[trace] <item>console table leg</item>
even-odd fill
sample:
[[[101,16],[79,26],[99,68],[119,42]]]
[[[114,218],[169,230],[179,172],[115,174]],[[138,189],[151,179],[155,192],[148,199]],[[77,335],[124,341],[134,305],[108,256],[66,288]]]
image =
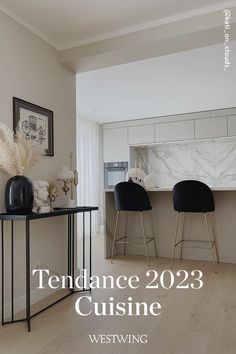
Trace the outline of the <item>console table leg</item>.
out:
[[[30,304],[30,224],[29,220],[26,220],[26,225],[25,223],[26,231],[26,317],[27,321],[28,331],[29,333],[31,330],[31,323]]]
[[[2,297],[1,302],[2,320],[2,325],[4,325],[4,222],[2,219],[1,226],[1,238],[2,258],[2,269],[1,273],[2,287]]]
[[[11,320],[14,321],[14,222],[12,219],[11,224]]]
[[[89,255],[90,263],[90,279],[92,275],[92,216],[91,211],[89,212],[90,216],[90,242],[89,240],[90,244],[90,251]],[[91,291],[91,280],[89,283],[89,291]]]
[[[85,265],[85,214],[83,211],[83,226],[82,224],[83,230],[83,266],[82,268],[84,273]],[[85,289],[85,282],[83,277],[83,292]]]
[[[75,228],[74,221],[74,213],[72,216],[72,237],[71,248],[72,260],[71,264],[72,264],[71,268],[72,266],[72,281],[73,287],[72,291],[74,292],[74,282],[75,284],[74,279],[74,226]]]
[[[68,264],[67,269],[68,267],[67,272],[68,276],[71,276],[71,215],[68,215],[68,236],[67,234],[68,240],[67,251],[68,255],[67,253]],[[67,287],[70,288],[70,280],[68,279]]]

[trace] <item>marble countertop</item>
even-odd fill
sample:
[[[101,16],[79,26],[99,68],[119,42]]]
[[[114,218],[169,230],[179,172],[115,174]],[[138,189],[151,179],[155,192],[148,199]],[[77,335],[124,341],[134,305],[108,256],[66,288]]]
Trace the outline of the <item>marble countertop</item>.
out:
[[[236,186],[231,186],[233,187],[212,187],[211,190],[214,191],[236,191]],[[149,189],[146,191],[151,192],[172,192],[172,188],[168,187],[166,188],[161,188]],[[105,189],[104,192],[114,192],[114,190],[112,189]]]

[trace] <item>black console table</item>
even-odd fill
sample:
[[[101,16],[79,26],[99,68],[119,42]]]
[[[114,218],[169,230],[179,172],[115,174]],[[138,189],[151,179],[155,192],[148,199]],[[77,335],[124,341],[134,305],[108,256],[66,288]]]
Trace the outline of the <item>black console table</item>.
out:
[[[90,278],[92,274],[92,235],[91,225],[92,211],[98,210],[98,207],[83,206],[85,207],[67,208],[56,208],[51,212],[47,213],[13,214],[4,213],[0,214],[1,226],[2,259],[2,307],[1,305],[2,313],[2,325],[23,321],[27,321],[28,332],[31,330],[31,319],[40,313],[67,297],[75,293],[74,286],[74,244],[75,226],[74,217],[76,213],[83,213],[83,241],[82,245],[83,251],[83,270],[85,267],[85,213],[89,213],[90,217],[89,230],[90,239],[89,252],[89,260]],[[68,229],[67,236],[68,244],[67,248],[68,252],[68,273],[72,278],[73,286],[69,293],[58,300],[47,306],[35,313],[31,314],[30,285],[30,221],[37,219],[41,219],[60,216],[64,215],[66,215],[68,219]],[[26,255],[26,298],[26,317],[21,319],[15,319],[14,316],[14,221],[25,221]],[[4,221],[11,221],[11,300],[11,314],[10,319],[5,320],[4,307],[4,282],[5,284],[4,275]],[[90,291],[92,288],[86,288],[83,282],[83,288],[79,291]]]

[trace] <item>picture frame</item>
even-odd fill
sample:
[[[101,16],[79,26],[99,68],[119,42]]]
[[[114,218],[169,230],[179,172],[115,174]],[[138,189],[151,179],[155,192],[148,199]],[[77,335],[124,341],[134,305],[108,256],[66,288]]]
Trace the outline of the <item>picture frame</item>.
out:
[[[46,156],[54,156],[54,144],[53,121],[53,111],[50,110],[37,105],[18,98],[13,96],[13,129],[15,133],[17,130],[22,131],[26,139],[33,141],[34,145],[43,149],[44,149]]]

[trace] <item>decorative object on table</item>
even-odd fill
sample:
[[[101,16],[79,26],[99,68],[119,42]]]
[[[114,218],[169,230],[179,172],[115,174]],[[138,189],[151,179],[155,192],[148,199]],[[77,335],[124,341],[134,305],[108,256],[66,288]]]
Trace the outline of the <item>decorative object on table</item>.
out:
[[[42,150],[32,145],[30,141],[25,139],[22,132],[17,132],[14,136],[14,132],[7,127],[8,126],[0,122],[0,168],[5,172],[12,176],[8,181],[5,188],[5,206],[8,213],[27,213],[32,211],[33,205],[33,186],[31,182],[27,177],[23,176],[23,173],[37,162],[42,155]]]
[[[37,180],[33,182],[34,190],[34,212],[45,212],[45,210],[50,211],[50,207],[48,203],[48,192],[49,182],[42,180]],[[46,209],[44,208],[47,207]]]
[[[31,103],[25,101],[15,97],[13,97],[13,131],[18,131],[16,130],[22,131],[26,140],[30,140],[37,147],[41,148],[46,156],[54,156],[53,128],[53,111],[47,109]]]
[[[33,189],[32,182],[28,178],[24,176],[17,175],[10,178],[7,182],[5,188],[5,207],[8,213],[28,213],[32,212],[33,204]]]
[[[54,182],[50,182],[47,189],[48,191],[48,198],[50,202],[50,210],[53,211],[52,204],[53,203],[54,203],[58,195],[57,192],[58,192],[58,188],[56,186]]]
[[[68,207],[76,207],[76,199],[74,199],[73,194],[73,186],[76,186],[78,183],[78,173],[75,168],[75,170],[73,170],[73,155],[71,152],[70,157],[70,164],[71,164],[70,168],[67,166],[62,166],[58,172],[57,176],[57,180],[63,182],[63,186],[62,189],[66,196],[70,189],[71,193],[71,197],[72,198],[68,199]]]
[[[71,197],[72,198],[68,199],[68,207],[76,207],[77,205],[76,199],[74,198],[74,194],[73,189],[75,185],[75,188],[78,184],[78,173],[76,169],[74,168],[73,167],[73,153],[70,153],[70,167],[72,172],[73,170],[74,177],[72,181],[71,182]]]
[[[70,189],[70,185],[72,180],[73,180],[74,176],[73,172],[70,170],[69,166],[65,165],[62,165],[57,174],[57,180],[61,182],[63,182],[62,190],[65,194],[66,196]]]
[[[144,179],[144,184],[146,189],[151,189],[158,188],[157,177],[155,173],[151,172],[150,174],[145,176]]]
[[[43,205],[40,209],[38,213],[42,214],[45,213],[50,213],[51,212],[51,208],[50,205]]]
[[[135,168],[130,169],[127,173],[126,178],[127,181],[136,183],[144,187],[144,179],[146,175],[146,174],[141,168],[137,168],[136,165],[136,161],[135,164]]]

